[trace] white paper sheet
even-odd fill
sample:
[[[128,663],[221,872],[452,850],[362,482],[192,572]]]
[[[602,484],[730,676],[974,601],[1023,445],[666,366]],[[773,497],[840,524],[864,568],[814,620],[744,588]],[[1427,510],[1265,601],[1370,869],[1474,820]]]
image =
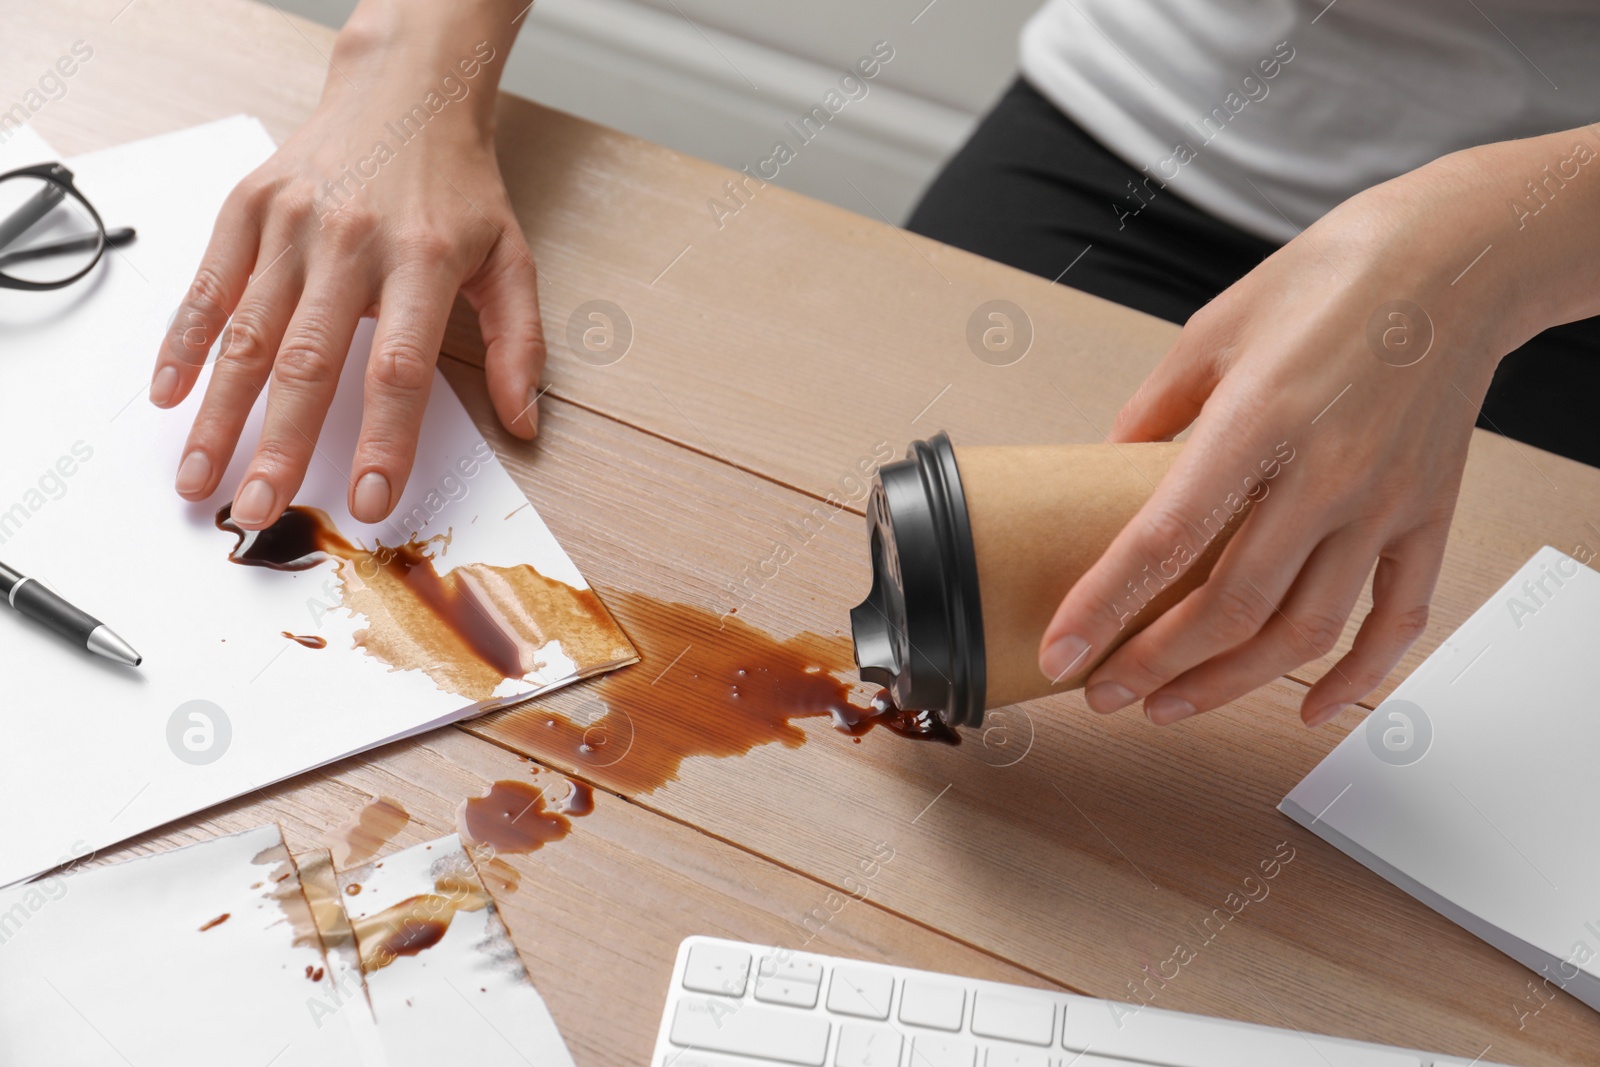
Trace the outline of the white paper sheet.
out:
[[[87,872],[64,871],[0,892],[0,1064],[60,1063],[88,1067],[159,1063],[176,1067],[271,1063],[275,1067],[436,1067],[443,1065],[573,1067],[573,1062],[457,836],[441,837],[335,879],[326,852],[291,860],[277,826],[267,826]],[[411,898],[438,900],[439,906],[406,911],[448,922],[441,936],[413,955],[381,956],[392,961],[363,975],[350,926]],[[354,882],[363,890],[349,897],[339,889]]]
[[[146,398],[154,355],[202,254],[223,197],[274,147],[259,122],[239,117],[70,160],[80,187],[110,227],[134,225],[139,240],[107,258],[89,279],[55,293],[0,293],[0,560],[45,582],[129,640],[146,657],[142,670],[130,670],[86,654],[9,611],[0,610],[0,670],[5,676],[0,753],[0,885],[323,763],[476,712],[481,706],[440,688],[421,671],[396,671],[351,646],[364,621],[340,610],[332,562],[297,574],[240,566],[226,560],[234,538],[213,527],[214,512],[231,497],[258,433],[265,399],[260,401],[218,495],[200,505],[182,502],[171,488],[183,443],[204,390],[204,381],[178,411],[157,411]],[[396,515],[427,518],[421,535],[454,534],[440,571],[466,564],[522,565],[582,590],[587,584],[493,455],[464,478],[457,463],[488,450],[443,377],[436,377],[414,471]],[[359,424],[365,341],[357,341],[298,503],[325,509],[347,538],[398,545],[407,531],[394,523],[370,527],[354,522],[346,507],[349,462]],[[573,680],[572,667],[556,641],[543,651],[544,667],[496,689],[496,698],[526,696]],[[21,134],[0,149],[0,163],[34,162],[45,146]],[[327,649],[308,649],[284,639],[282,632],[325,637]]]
[[[389,954],[369,941],[361,945],[361,958],[369,961],[365,977],[384,1053],[392,1067],[435,1067],[443,1063],[470,1063],[480,1067],[573,1067],[573,1061],[456,834],[383,857],[379,862],[339,875],[340,886],[359,885],[360,892],[340,896],[360,940],[364,924],[415,897],[431,902],[406,913],[448,919],[442,938],[412,955]],[[389,961],[373,969],[372,958]]]
[[[299,883],[277,827],[270,825],[125,863],[78,873],[63,873],[0,892],[0,1063],[124,1067],[129,1063],[206,1067],[221,1064],[325,1065],[329,1067],[376,1067],[382,1060],[363,1053],[348,1024],[357,1012],[319,1016],[310,1007],[324,1000],[330,977]]]
[[[54,161],[56,157],[48,142],[29,126],[23,126],[6,132],[4,140],[0,142],[0,173],[36,164]]]

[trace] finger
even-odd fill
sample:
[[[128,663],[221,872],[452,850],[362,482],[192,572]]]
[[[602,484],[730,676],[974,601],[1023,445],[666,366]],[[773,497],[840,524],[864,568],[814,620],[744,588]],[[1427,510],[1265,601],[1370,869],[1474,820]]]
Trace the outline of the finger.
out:
[[[260,440],[233,502],[232,516],[243,529],[259,529],[274,523],[299,489],[315,450],[317,437],[334,396],[354,331],[363,310],[371,304],[370,286],[364,274],[343,261],[312,272],[274,360]]]
[[[1426,629],[1432,594],[1440,571],[1448,529],[1448,521],[1417,529],[1382,554],[1373,577],[1373,606],[1356,635],[1352,649],[1306,693],[1302,706],[1302,720],[1309,726],[1319,726],[1335,717],[1344,708],[1368,695],[1381,684],[1409,648]]]
[[[1272,618],[1320,537],[1301,514],[1292,507],[1277,507],[1266,498],[1241,520],[1237,531],[1219,557],[1205,582],[1115,651],[1089,677],[1084,698],[1095,711],[1110,712],[1154,692],[1188,670],[1255,637]],[[1230,509],[1222,507],[1212,523],[1219,525]],[[1237,485],[1231,490],[1237,500],[1245,500]]]
[[[1203,537],[1218,535],[1213,524],[1202,522],[1199,530],[1191,529],[1191,517],[1208,512],[1198,502],[1224,499],[1225,490],[1218,463],[1208,462],[1217,446],[1203,433],[1182,450],[1150,498],[1116,536],[1097,561],[1077,579],[1057,609],[1041,638],[1039,665],[1042,672],[1059,685],[1070,678],[1081,678],[1105,653],[1142,605],[1129,602],[1129,589],[1147,570],[1161,581],[1173,580],[1204,551]]]
[[[205,364],[210,352],[246,288],[251,267],[256,264],[261,237],[257,196],[241,187],[233,190],[221,211],[201,263],[160,346],[149,393],[152,403],[161,408],[171,408],[186,399]]]
[[[375,524],[389,515],[404,488],[414,464],[417,443],[452,302],[457,276],[444,262],[419,262],[389,277],[383,286],[378,320],[365,378],[363,423],[351,470],[350,505],[352,515],[359,521]]]
[[[1107,440],[1118,442],[1168,440],[1194,422],[1218,381],[1219,365],[1211,354],[1214,350],[1211,339],[1194,323],[1185,327],[1177,342],[1118,413]]]
[[[302,291],[302,268],[297,255],[287,245],[272,261],[261,263],[223,331],[221,349],[185,445],[176,480],[177,493],[189,500],[202,500],[214,493],[232,458],[241,433],[255,403],[270,374],[278,348]]]
[[[465,296],[477,312],[486,346],[486,377],[491,398],[500,421],[510,432],[527,441],[537,435],[539,384],[546,361],[546,348],[537,296],[537,272],[518,234],[502,236],[481,272],[462,289]]]
[[[1327,538],[1312,552],[1283,605],[1255,637],[1240,646],[1198,665],[1146,698],[1145,711],[1153,723],[1164,725],[1225,705],[1313,659],[1324,657],[1334,649],[1354,608],[1380,546],[1378,538],[1346,527]]]

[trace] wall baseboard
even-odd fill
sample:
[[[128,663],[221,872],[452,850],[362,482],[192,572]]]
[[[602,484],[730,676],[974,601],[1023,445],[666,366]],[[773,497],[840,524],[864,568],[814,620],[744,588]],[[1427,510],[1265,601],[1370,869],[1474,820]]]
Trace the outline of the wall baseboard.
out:
[[[768,159],[780,139],[796,149],[795,159],[782,167],[775,183],[858,212],[902,223],[940,164],[961,145],[976,121],[976,116],[881,83],[869,83],[867,95],[846,104],[814,139],[803,143],[785,126],[815,108],[848,71],[830,68],[630,0],[540,0],[507,65],[504,87],[509,91],[736,169]],[[863,40],[858,51],[865,57],[876,42]]]

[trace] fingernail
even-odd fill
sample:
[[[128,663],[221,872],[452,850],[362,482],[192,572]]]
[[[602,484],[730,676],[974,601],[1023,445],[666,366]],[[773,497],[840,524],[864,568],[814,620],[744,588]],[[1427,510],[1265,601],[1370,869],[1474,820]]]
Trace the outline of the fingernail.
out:
[[[1150,721],[1158,725],[1166,725],[1180,721],[1196,714],[1196,709],[1192,703],[1180,697],[1170,694],[1161,694],[1147,700],[1145,710]]]
[[[1085,693],[1085,699],[1091,709],[1101,714],[1109,714],[1126,706],[1136,700],[1136,695],[1123,685],[1113,682],[1102,682],[1089,687]]]
[[[1305,719],[1306,725],[1313,728],[1321,726],[1334,718],[1342,711],[1350,706],[1348,701],[1327,706],[1312,714]]]
[[[159,407],[166,407],[172,402],[178,387],[178,375],[176,369],[170,365],[164,365],[157,370],[152,381],[149,396],[152,403]]]
[[[389,511],[391,495],[390,483],[383,474],[373,471],[362,476],[357,483],[354,495],[353,516],[362,522],[377,522]]]
[[[230,512],[235,521],[246,526],[256,526],[266,522],[274,502],[274,493],[270,485],[264,480],[258,478],[247,483],[236,496]]]
[[[211,466],[208,456],[200,450],[194,450],[187,454],[181,463],[176,479],[176,491],[181,495],[190,495],[202,492],[210,480]]]
[[[539,417],[539,411],[537,401],[541,393],[536,386],[528,389],[525,398],[525,409],[520,419],[528,425],[530,436],[536,436],[538,431]]]
[[[1046,648],[1040,658],[1040,667],[1045,676],[1058,683],[1079,667],[1089,650],[1089,643],[1080,636],[1069,634],[1058,639]]]

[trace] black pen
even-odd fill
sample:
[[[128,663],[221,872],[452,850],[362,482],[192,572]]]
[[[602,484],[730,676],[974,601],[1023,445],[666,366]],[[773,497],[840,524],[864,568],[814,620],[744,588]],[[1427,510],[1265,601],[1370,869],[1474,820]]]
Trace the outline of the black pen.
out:
[[[72,605],[36,580],[23,575],[0,563],[0,595],[13,609],[51,629],[91,652],[130,666],[139,666],[143,659],[129,644],[106,625]]]

